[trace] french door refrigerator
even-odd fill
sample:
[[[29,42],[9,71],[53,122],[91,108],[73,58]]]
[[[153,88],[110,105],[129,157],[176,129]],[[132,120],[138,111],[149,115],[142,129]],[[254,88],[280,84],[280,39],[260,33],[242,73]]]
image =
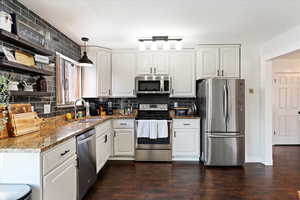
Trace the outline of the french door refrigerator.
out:
[[[208,79],[197,82],[197,103],[201,117],[201,160],[206,166],[236,166],[243,165],[245,160],[245,81],[241,79]]]

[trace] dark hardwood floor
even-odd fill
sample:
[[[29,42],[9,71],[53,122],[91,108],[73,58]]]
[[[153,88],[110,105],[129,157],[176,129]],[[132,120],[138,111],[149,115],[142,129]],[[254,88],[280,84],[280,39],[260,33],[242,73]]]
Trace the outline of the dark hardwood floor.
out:
[[[274,147],[274,167],[266,167],[260,164],[247,164],[242,168],[206,168],[196,163],[145,163],[123,162],[110,162],[99,177],[97,182],[92,188],[84,200],[292,200],[297,199],[297,191],[300,190],[300,147],[296,146]]]

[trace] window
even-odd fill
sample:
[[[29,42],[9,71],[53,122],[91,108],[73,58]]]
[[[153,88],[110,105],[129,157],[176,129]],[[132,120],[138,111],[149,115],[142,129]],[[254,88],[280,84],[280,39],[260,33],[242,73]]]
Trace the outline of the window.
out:
[[[56,98],[57,104],[58,106],[69,105],[73,104],[75,100],[81,97],[81,68],[78,66],[77,62],[72,60],[67,57],[57,53],[56,58]]]

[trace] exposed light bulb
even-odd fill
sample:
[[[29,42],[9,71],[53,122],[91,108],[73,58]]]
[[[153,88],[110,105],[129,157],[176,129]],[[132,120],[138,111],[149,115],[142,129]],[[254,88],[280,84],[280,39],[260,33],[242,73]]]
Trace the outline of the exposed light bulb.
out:
[[[170,43],[167,41],[165,41],[163,45],[163,49],[166,50],[170,50]]]
[[[181,41],[177,41],[175,45],[175,49],[178,50],[182,50],[183,44],[182,43],[182,39]]]
[[[139,44],[139,50],[141,51],[145,51],[146,50],[146,46],[144,41],[140,41]]]
[[[153,51],[157,50],[157,44],[154,40],[151,45],[151,50]]]

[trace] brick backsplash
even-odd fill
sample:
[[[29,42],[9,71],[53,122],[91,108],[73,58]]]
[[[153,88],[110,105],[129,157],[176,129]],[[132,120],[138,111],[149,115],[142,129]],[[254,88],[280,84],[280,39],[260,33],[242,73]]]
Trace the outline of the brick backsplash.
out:
[[[54,52],[59,52],[75,60],[79,60],[81,53],[80,46],[50,24],[39,16],[34,13],[26,7],[16,0],[0,0],[0,10],[10,13],[16,13],[18,19],[38,31],[49,32],[51,36],[51,40],[48,45],[48,48]],[[10,96],[10,103],[31,103],[35,108],[35,109],[41,117],[50,117],[55,115],[62,114],[73,111],[73,108],[64,108],[64,109],[56,107],[56,89],[55,76],[51,77],[46,77],[47,81],[48,92],[51,92],[51,96],[47,97],[36,97],[28,96],[24,97]],[[30,76],[22,74],[11,72],[0,71],[0,74],[10,75],[14,77],[17,81],[25,80],[29,78]],[[0,40],[0,45],[2,45],[12,49],[20,49],[24,51],[30,53],[34,53],[29,51]],[[51,114],[43,114],[43,108],[44,104],[51,104]],[[38,65],[38,67],[53,71],[55,72],[55,67],[51,67],[43,65]]]

